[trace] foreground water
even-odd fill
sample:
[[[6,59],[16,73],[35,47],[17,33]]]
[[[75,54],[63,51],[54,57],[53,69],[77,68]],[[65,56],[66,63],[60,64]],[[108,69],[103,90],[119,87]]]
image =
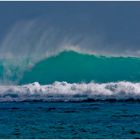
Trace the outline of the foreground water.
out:
[[[78,102],[76,103],[68,102],[22,102],[0,103],[0,138],[59,138],[140,138],[140,103],[135,101],[123,102],[117,102],[99,101],[97,102]]]

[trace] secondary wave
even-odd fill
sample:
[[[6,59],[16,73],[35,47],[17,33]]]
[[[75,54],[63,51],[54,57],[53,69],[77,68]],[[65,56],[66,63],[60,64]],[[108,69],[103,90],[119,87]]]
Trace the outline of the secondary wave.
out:
[[[58,82],[57,81],[52,84],[45,85],[41,85],[37,82],[30,84],[19,86],[0,86],[0,100],[1,102],[8,101],[35,101],[76,101],[97,100],[114,100],[112,99],[119,100],[130,100],[128,99],[136,100],[140,100],[140,83],[135,83],[127,82],[123,81],[114,83],[113,82],[109,83],[103,83],[101,84],[92,82],[88,83],[76,83]]]

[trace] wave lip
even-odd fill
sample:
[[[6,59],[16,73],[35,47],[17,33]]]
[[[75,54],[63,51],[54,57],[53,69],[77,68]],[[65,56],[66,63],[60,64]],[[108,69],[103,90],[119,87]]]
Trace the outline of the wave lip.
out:
[[[76,83],[58,82],[57,81],[52,84],[45,85],[41,85],[37,82],[25,85],[19,86],[0,86],[0,102],[4,102],[9,101],[7,102],[17,101],[15,102],[22,101],[65,101],[63,102],[70,101],[76,101],[101,100],[101,101],[108,100],[130,100],[128,99],[136,100],[140,100],[140,83],[135,83],[123,81],[119,82],[102,83],[102,84],[92,82],[88,83]]]

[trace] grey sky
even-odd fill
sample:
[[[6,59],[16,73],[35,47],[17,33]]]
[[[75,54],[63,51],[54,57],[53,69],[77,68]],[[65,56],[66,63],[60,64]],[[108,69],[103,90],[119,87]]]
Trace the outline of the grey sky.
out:
[[[25,56],[42,55],[42,57],[50,53],[54,53],[61,50],[66,49],[74,49],[93,53],[109,55],[119,55],[140,56],[140,2],[0,2],[0,51],[1,57]]]

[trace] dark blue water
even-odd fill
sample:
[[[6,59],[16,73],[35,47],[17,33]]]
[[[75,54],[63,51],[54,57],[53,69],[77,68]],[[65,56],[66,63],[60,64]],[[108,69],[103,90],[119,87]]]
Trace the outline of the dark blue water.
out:
[[[13,103],[15,102],[9,103],[0,103],[0,138],[59,138],[140,138],[140,102],[109,102],[105,101],[97,102],[90,102],[74,103],[66,102],[68,103],[60,102],[56,103],[40,102],[25,102]]]

